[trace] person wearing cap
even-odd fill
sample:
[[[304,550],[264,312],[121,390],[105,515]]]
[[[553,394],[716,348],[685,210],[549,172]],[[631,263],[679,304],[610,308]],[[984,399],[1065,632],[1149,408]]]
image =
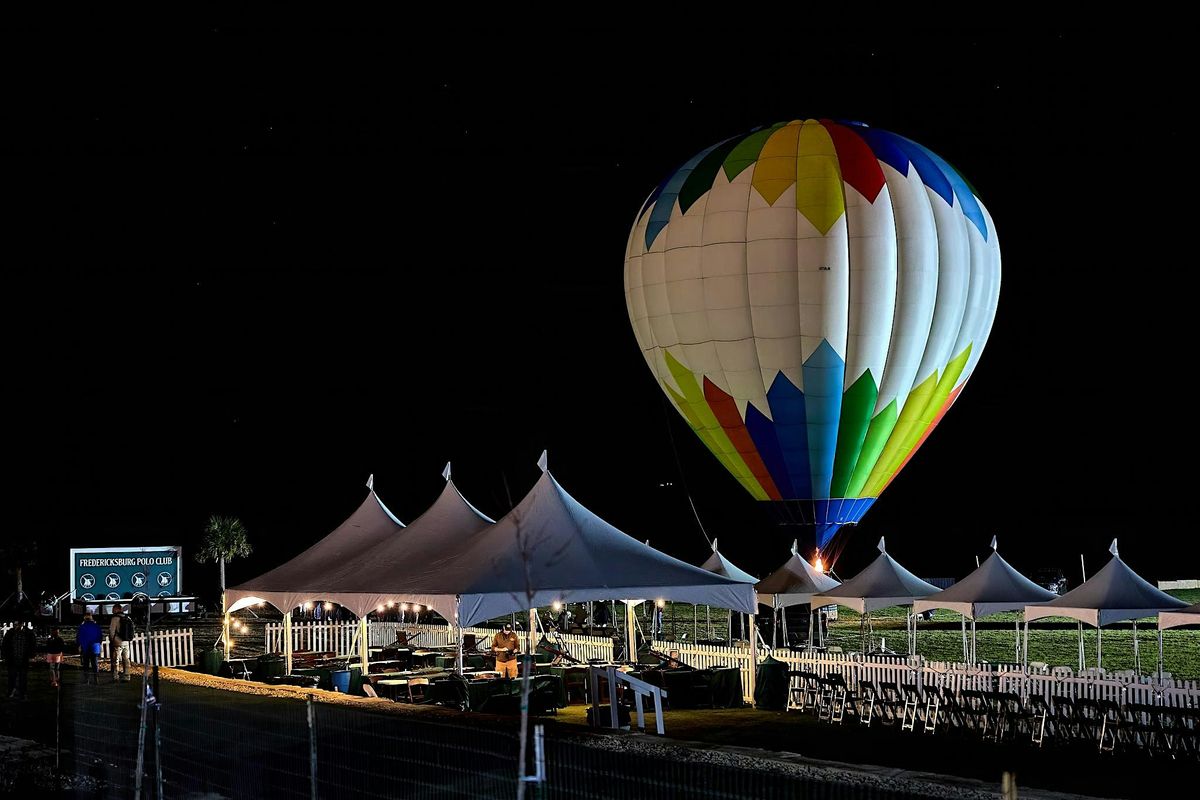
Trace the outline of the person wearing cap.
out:
[[[119,604],[114,607],[109,629],[110,647],[110,670],[113,682],[119,680],[118,667],[120,662],[123,680],[127,682],[131,680],[129,646],[134,634],[134,626],[132,620],[126,616],[123,607]]]
[[[501,677],[514,678],[518,677],[517,655],[520,651],[520,642],[519,638],[512,628],[511,622],[504,622],[502,630],[494,635],[492,642],[492,651],[495,657],[497,671],[501,673]]]

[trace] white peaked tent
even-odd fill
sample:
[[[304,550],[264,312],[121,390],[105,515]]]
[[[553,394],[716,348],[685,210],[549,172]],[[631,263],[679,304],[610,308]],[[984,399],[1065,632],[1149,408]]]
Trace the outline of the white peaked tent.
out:
[[[789,560],[755,586],[759,604],[770,606],[780,617],[783,630],[787,630],[787,607],[799,605],[809,605],[814,594],[834,589],[840,585],[837,580],[821,572],[798,555],[798,542],[794,541]],[[810,607],[809,646],[813,641],[813,616],[818,607]]]
[[[871,564],[857,575],[834,588],[813,596],[810,601],[812,605],[818,607],[834,603],[854,609],[863,615],[863,640],[865,649],[866,634],[869,629],[871,611],[892,606],[910,606],[918,598],[927,597],[939,591],[937,587],[916,577],[887,554],[883,536],[877,546],[881,553]],[[909,616],[908,646],[910,654],[915,647],[911,615]]]
[[[736,566],[722,555],[718,548],[718,542],[715,538],[711,545],[713,554],[699,567],[709,572],[741,582],[756,583],[757,579]]]
[[[1163,630],[1185,626],[1200,625],[1200,602],[1175,611],[1163,611],[1158,614],[1158,646],[1159,668],[1159,682],[1162,683],[1163,673]]]
[[[229,642],[230,613],[258,602],[268,602],[284,613],[286,670],[290,673],[292,666],[291,612],[296,607],[315,597],[305,589],[314,577],[321,574],[333,564],[338,564],[400,533],[404,528],[403,523],[390,512],[374,492],[372,475],[367,480],[368,496],[354,513],[333,531],[288,562],[252,580],[226,590],[223,629],[223,640]],[[365,619],[360,621],[360,658],[366,670]]]
[[[1160,612],[1186,608],[1186,603],[1159,590],[1135,573],[1119,556],[1116,538],[1109,549],[1112,557],[1102,569],[1078,587],[1050,602],[1027,606],[1025,610],[1026,636],[1026,659],[1028,646],[1028,622],[1052,616],[1070,617],[1079,621],[1079,668],[1083,669],[1083,623],[1097,628],[1097,667],[1101,666],[1102,652],[1102,626],[1133,619],[1135,665],[1137,660],[1136,619],[1155,616]]]
[[[1176,611],[1161,611],[1158,616],[1159,622],[1158,626],[1160,630],[1192,625],[1200,625],[1200,602]]]
[[[718,541],[715,537],[711,543],[712,555],[699,567],[709,572],[743,582],[754,583],[758,580],[739,568],[723,556],[719,550]],[[698,620],[696,616],[696,607],[694,604],[694,632],[698,627]],[[730,639],[732,639],[732,617],[729,616],[729,627]],[[739,614],[739,626],[743,625],[745,618]],[[753,626],[752,636],[757,636],[757,626]]]
[[[258,602],[268,602],[285,613],[309,600],[317,598],[310,589],[322,587],[312,586],[332,567],[355,557],[365,550],[401,533],[405,527],[386,507],[373,491],[373,475],[366,484],[370,492],[358,509],[333,531],[294,558],[254,579],[226,590],[227,610],[231,612]]]
[[[1001,612],[1019,610],[1030,604],[1053,600],[1056,594],[1034,583],[1015,569],[997,553],[997,539],[993,537],[991,545],[993,552],[986,560],[964,579],[930,597],[916,600],[913,605],[913,613],[917,614],[934,609],[946,609],[960,613],[963,619],[963,637],[964,659],[975,662],[976,623],[978,617]],[[1016,622],[1016,657],[1020,657],[1020,625]],[[970,648],[968,651],[965,622],[968,618],[971,622]]]
[[[644,545],[595,515],[569,495],[547,470],[516,508],[474,537],[466,546],[429,564],[427,583],[417,583],[414,589],[459,595],[461,624],[470,625],[509,613],[553,604],[592,600],[661,599],[716,606],[755,613],[753,586],[702,570]]]
[[[812,596],[832,590],[840,585],[837,580],[817,570],[798,554],[798,542],[793,542],[790,558],[783,565],[761,581],[757,582],[756,589],[759,603],[778,609],[790,606],[811,604]]]

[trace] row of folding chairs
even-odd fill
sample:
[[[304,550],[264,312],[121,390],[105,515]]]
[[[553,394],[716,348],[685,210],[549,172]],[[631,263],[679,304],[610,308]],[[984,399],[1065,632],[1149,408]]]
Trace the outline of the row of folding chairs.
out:
[[[1045,745],[1096,747],[1100,753],[1123,751],[1164,757],[1200,759],[1200,710],[1055,696],[1048,699],[1034,694],[1026,699],[1015,693],[970,689],[955,690],[927,685],[922,692],[909,683],[861,681],[851,688],[840,674],[824,676],[804,671],[793,671],[789,709],[815,713],[819,720],[840,725],[850,713],[864,726],[879,724],[932,735],[940,731],[977,736],[986,741],[1025,741],[1039,748]]]

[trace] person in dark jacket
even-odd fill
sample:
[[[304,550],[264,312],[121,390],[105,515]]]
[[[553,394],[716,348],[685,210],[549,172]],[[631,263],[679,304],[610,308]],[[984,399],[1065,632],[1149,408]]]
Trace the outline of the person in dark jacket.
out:
[[[6,632],[0,645],[0,649],[7,668],[8,678],[9,698],[25,699],[28,676],[29,664],[36,648],[36,635],[24,619]]]
[[[83,683],[98,684],[98,662],[103,636],[103,632],[91,613],[86,613],[77,633],[77,641],[79,645],[83,675]]]

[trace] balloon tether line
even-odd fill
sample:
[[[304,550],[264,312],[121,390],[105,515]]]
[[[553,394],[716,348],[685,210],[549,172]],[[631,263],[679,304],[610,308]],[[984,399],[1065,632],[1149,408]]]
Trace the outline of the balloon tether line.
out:
[[[671,419],[666,410],[666,398],[660,392],[660,397],[663,407],[668,436],[676,463],[681,483],[699,529],[707,544],[711,547],[713,541],[708,536],[697,510],[687,483],[677,449],[671,426]]]

